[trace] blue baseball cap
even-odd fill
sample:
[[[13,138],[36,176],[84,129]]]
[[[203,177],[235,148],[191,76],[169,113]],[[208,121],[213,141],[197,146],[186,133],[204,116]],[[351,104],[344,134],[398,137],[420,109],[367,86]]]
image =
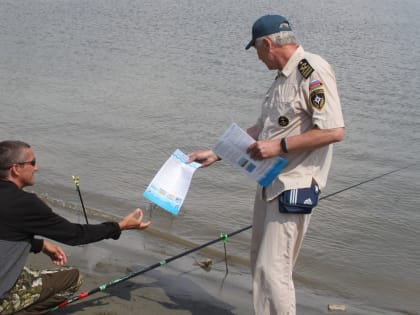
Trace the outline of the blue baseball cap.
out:
[[[265,36],[277,33],[283,31],[291,31],[291,27],[285,17],[278,15],[266,15],[261,17],[253,24],[252,31],[252,39],[244,49],[248,49],[255,44],[256,39]]]

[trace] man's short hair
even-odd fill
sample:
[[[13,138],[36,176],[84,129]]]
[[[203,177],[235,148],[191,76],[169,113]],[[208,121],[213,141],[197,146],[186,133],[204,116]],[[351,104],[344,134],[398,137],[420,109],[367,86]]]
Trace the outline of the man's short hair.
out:
[[[22,141],[12,140],[8,140],[0,142],[0,178],[3,179],[7,177],[8,171],[13,164],[20,162],[25,158],[24,153],[24,149],[30,148],[30,145]]]
[[[291,44],[297,44],[295,36],[293,32],[291,31],[284,31],[280,32],[261,37],[257,38],[255,42],[256,47],[257,46],[261,44],[263,38],[266,37],[270,38],[276,46],[281,46]]]

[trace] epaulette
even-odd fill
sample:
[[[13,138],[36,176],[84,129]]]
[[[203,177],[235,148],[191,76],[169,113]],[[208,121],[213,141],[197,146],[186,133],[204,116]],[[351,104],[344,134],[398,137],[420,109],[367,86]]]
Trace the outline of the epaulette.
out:
[[[298,69],[299,71],[306,80],[314,71],[314,70],[306,59],[302,59],[299,63],[298,65]]]

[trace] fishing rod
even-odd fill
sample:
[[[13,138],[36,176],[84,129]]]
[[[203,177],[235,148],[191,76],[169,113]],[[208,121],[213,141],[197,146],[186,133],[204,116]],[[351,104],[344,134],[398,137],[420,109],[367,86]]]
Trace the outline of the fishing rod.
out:
[[[83,211],[84,216],[87,224],[89,224],[85,208],[81,193],[79,186],[79,177],[77,176],[72,176],[72,178],[75,184],[76,188],[77,191],[80,199]]]
[[[343,192],[351,189],[369,182],[373,181],[390,174],[401,171],[402,170],[410,167],[416,164],[412,164],[404,167],[399,168],[388,172],[370,179],[366,180],[348,187],[335,192],[320,198],[320,200],[326,199],[335,195],[339,194]]]
[[[117,279],[111,281],[107,283],[101,285],[89,291],[82,292],[67,299],[60,304],[49,310],[54,311],[65,307],[74,302],[78,301],[87,297],[95,293],[103,291],[110,287],[139,275],[167,264],[177,259],[197,251],[206,247],[213,244],[223,240],[225,245],[229,236],[230,237],[250,229],[253,227],[250,225],[230,233],[229,234],[221,233],[219,238],[208,242],[199,246],[183,252],[177,255],[171,257],[149,266],[133,272],[127,274]],[[326,199],[343,192],[364,184],[375,180],[385,176],[402,170],[413,165],[409,165],[383,174],[348,187],[327,195],[320,198],[322,200]]]
[[[199,246],[183,252],[179,254],[163,260],[159,262],[139,270],[127,274],[119,278],[109,282],[101,285],[95,288],[88,292],[82,292],[74,296],[67,299],[63,302],[54,308],[50,309],[50,311],[54,311],[62,308],[76,301],[80,300],[98,292],[103,291],[110,287],[134,277],[167,264],[172,261],[197,251],[215,243],[222,241],[226,242],[228,238],[247,230],[252,226],[249,226],[230,233],[229,234],[221,233],[219,238],[213,240]]]

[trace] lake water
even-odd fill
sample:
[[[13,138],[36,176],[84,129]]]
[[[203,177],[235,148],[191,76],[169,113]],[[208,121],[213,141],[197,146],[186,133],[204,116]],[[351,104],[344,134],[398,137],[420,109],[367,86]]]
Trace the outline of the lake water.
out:
[[[77,174],[87,210],[120,217],[140,205],[152,216],[154,229],[180,243],[186,240],[198,245],[218,237],[220,232],[230,232],[251,224],[255,184],[222,162],[210,168],[196,172],[180,214],[175,217],[159,209],[152,209],[142,193],[169,155],[178,148],[185,152],[211,147],[232,121],[245,128],[253,124],[258,114],[263,96],[276,74],[268,71],[258,59],[254,50],[243,49],[250,39],[251,25],[261,15],[275,12],[288,17],[299,41],[307,51],[320,54],[335,67],[346,124],[346,139],[335,146],[335,156],[325,196],[368,180],[375,179],[321,201],[315,212],[298,263],[296,274],[296,285],[316,294],[341,297],[371,314],[374,308],[380,314],[420,314],[420,249],[417,238],[420,221],[419,202],[420,108],[416,91],[420,80],[419,1],[412,0],[301,1],[297,2],[234,0],[225,1],[111,0],[66,1],[34,0],[0,0],[0,139],[22,139],[33,146],[40,168],[34,190],[54,204],[69,209],[82,209],[71,176]],[[248,256],[250,230],[232,238],[228,245],[229,254],[246,260]],[[176,254],[165,248],[164,254]]]

